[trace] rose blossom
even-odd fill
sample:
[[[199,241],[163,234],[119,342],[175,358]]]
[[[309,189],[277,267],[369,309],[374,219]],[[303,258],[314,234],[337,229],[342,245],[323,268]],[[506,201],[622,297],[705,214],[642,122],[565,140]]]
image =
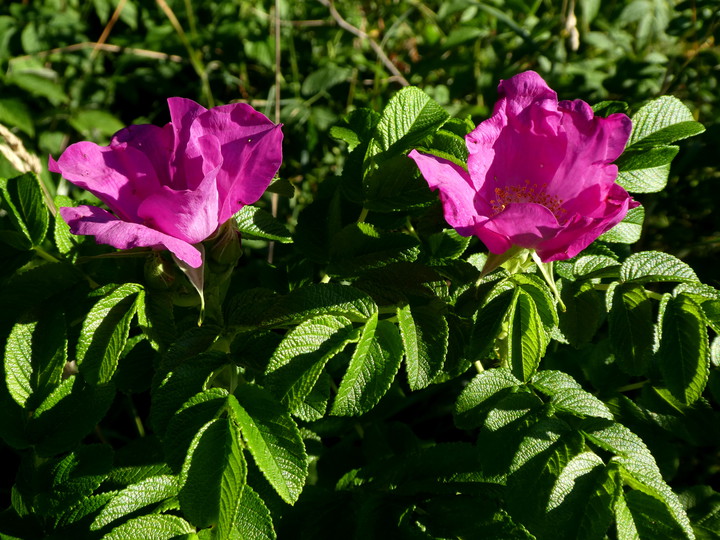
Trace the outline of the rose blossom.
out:
[[[478,236],[492,253],[502,254],[514,246],[536,251],[542,263],[571,258],[623,219],[629,209],[639,206],[616,181],[618,170],[612,163],[622,152],[631,132],[631,121],[625,114],[612,114],[606,118],[596,117],[588,104],[580,100],[558,102],[556,94],[536,72],[528,71],[501,82],[498,89],[500,97],[491,116],[465,137],[469,154],[467,170],[447,160],[413,150],[409,155],[416,163],[431,188],[439,190],[446,221],[463,236]]]
[[[171,122],[162,127],[151,125],[134,125],[121,130],[113,136],[109,146],[100,146],[90,142],[79,142],[68,147],[57,161],[50,158],[49,169],[94,194],[109,208],[110,212],[95,206],[62,207],[60,213],[74,234],[95,236],[97,242],[123,249],[146,247],[169,250],[180,260],[195,269],[203,265],[201,252],[195,245],[211,236],[218,227],[244,206],[256,202],[266,189],[280,166],[282,158],[282,129],[247,104],[233,104],[207,109],[188,99],[168,98]]]

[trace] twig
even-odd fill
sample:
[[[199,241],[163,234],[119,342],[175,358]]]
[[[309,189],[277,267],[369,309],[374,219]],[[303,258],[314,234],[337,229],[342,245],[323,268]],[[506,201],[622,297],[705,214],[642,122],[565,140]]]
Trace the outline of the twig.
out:
[[[332,17],[339,27],[368,42],[373,50],[384,65],[394,76],[402,86],[409,86],[409,82],[404,77],[385,53],[381,46],[365,32],[350,24],[339,14],[331,0],[318,0],[320,3],[328,8]]]
[[[90,58],[92,60],[96,57],[101,47],[105,42],[109,36],[111,31],[118,19],[126,3],[126,0],[120,0],[116,8],[92,51]]]
[[[190,62],[200,79],[203,92],[207,107],[214,107],[214,101],[210,87],[206,68],[200,60],[199,56],[188,38],[175,14],[165,0],[156,0],[156,2],[167,17],[187,51]]]
[[[73,52],[85,49],[97,49],[105,52],[118,53],[125,53],[160,60],[167,60],[178,63],[183,61],[182,56],[168,54],[160,52],[141,49],[121,47],[116,45],[96,42],[81,42],[79,43],[26,55],[14,57],[8,61],[11,63],[16,61],[27,60],[36,57],[43,57],[55,54],[69,52]]]
[[[275,78],[274,99],[275,103],[274,120],[275,124],[280,124],[280,95],[281,73],[281,47],[280,0],[275,0],[274,15],[273,22],[274,26],[275,48]],[[271,195],[271,215],[276,219],[278,208],[279,196],[276,192]],[[268,247],[268,263],[273,264],[275,241],[270,241]]]

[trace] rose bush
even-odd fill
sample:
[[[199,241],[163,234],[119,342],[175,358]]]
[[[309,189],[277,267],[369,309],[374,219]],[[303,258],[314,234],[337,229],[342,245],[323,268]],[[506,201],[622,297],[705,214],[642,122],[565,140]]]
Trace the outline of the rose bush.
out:
[[[207,109],[188,99],[168,98],[171,121],[163,127],[151,125],[136,125],[125,128],[114,135],[109,146],[100,146],[91,142],[79,142],[68,147],[56,162],[50,157],[49,168],[76,185],[91,192],[107,205],[111,212],[95,206],[62,207],[60,213],[74,234],[95,236],[97,242],[123,249],[146,247],[169,250],[179,259],[195,269],[203,264],[201,252],[194,245],[206,239],[243,206],[257,201],[266,189],[279,168],[282,158],[282,129],[247,104],[233,104]]]
[[[631,133],[631,121],[626,115],[618,113],[604,118],[596,117],[588,104],[580,100],[558,102],[556,94],[536,72],[528,71],[501,82],[498,89],[500,97],[491,116],[465,137],[469,155],[466,169],[451,161],[414,150],[408,155],[414,159],[431,188],[439,190],[447,222],[463,236],[478,236],[492,253],[502,254],[514,246],[534,250],[543,262],[567,259],[574,256],[623,219],[629,209],[638,205],[621,186],[615,183],[618,171],[612,163],[622,152]]]

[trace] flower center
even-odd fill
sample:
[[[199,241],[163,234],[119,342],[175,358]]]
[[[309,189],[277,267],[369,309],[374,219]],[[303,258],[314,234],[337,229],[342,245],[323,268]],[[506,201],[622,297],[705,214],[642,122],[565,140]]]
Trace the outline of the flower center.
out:
[[[558,220],[567,212],[562,206],[564,200],[545,192],[547,186],[546,182],[540,185],[536,183],[531,184],[530,180],[525,180],[523,185],[517,185],[494,188],[495,198],[489,201],[493,211],[493,216],[503,211],[507,205],[514,203],[534,203],[542,205],[552,212]]]

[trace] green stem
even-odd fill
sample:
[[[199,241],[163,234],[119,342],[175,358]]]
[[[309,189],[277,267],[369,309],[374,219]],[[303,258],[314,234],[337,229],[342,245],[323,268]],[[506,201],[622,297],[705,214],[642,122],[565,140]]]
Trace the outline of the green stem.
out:
[[[46,260],[50,262],[57,263],[61,261],[55,257],[47,252],[42,248],[38,246],[33,247],[33,249],[36,253],[37,255]]]
[[[485,369],[481,362],[478,360],[477,359],[474,363],[474,365],[479,374],[485,371]]]
[[[562,301],[560,294],[556,286],[553,274],[553,262],[545,263],[540,259],[536,252],[532,249],[531,255],[541,272],[545,280],[552,291],[559,306],[562,312],[566,312],[566,307]]]
[[[368,215],[369,211],[367,208],[363,207],[361,212],[357,220],[358,223],[360,223],[364,222]]]
[[[409,233],[419,241],[421,241],[421,240],[419,236],[413,226],[410,217],[408,216],[406,220],[406,226],[408,230]]]
[[[617,393],[618,391],[620,393],[639,389],[641,388],[649,382],[649,380],[644,380],[639,382],[626,385],[617,389]]]

